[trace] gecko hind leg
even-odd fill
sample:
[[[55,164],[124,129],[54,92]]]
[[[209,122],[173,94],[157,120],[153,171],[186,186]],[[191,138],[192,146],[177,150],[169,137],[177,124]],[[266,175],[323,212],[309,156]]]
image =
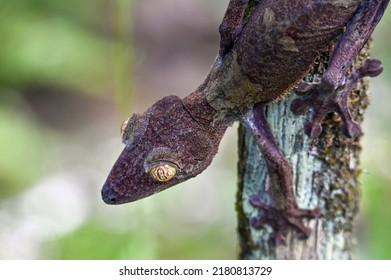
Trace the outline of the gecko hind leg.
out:
[[[292,229],[298,233],[299,238],[305,238],[309,237],[311,230],[303,224],[303,218],[316,218],[320,213],[320,209],[300,209],[297,205],[294,194],[292,170],[289,163],[280,150],[276,142],[265,116],[265,110],[266,102],[259,102],[243,117],[242,121],[251,131],[255,138],[265,160],[271,185],[269,189],[271,201],[274,205],[269,205],[261,201],[259,195],[251,195],[250,202],[253,206],[262,210],[260,217],[251,219],[251,224],[254,228],[261,229],[265,223],[273,228],[274,235],[271,237],[277,245],[284,244],[284,236],[288,229]]]
[[[318,137],[322,130],[321,123],[328,113],[335,112],[339,114],[343,122],[342,130],[347,137],[357,137],[360,133],[360,127],[352,118],[348,106],[348,98],[350,93],[359,80],[365,76],[374,77],[380,74],[383,69],[379,60],[371,59],[367,60],[362,67],[354,71],[350,76],[346,77],[346,73],[354,60],[368,40],[377,24],[383,15],[388,4],[389,0],[364,0],[353,17],[347,25],[346,30],[337,41],[329,61],[329,65],[320,82],[311,84],[302,82],[298,88],[298,94],[304,95],[293,101],[291,105],[291,109],[296,115],[304,114],[310,107],[312,110],[311,120],[305,124],[305,133],[311,137]]]

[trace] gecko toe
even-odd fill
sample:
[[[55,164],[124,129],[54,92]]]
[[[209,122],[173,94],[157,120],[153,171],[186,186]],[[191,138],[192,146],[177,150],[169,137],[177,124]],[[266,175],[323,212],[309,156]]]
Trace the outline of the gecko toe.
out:
[[[349,122],[344,122],[342,125],[342,130],[345,136],[349,137],[350,138],[354,138],[360,135],[361,134],[361,130],[360,125],[353,121],[347,121]]]
[[[383,69],[383,67],[381,61],[376,59],[368,59],[360,69],[360,76],[362,77],[366,76],[371,77],[375,77],[382,73]]]
[[[305,123],[304,131],[309,137],[314,138],[318,137],[321,133],[322,131],[322,127],[320,122],[309,121]]]

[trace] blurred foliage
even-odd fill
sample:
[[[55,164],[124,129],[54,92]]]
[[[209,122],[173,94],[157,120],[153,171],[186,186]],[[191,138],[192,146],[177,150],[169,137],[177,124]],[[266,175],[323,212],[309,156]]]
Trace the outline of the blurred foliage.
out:
[[[364,252],[361,253],[364,258],[370,256],[371,259],[391,259],[391,242],[390,238],[391,228],[391,202],[390,178],[386,178],[380,174],[374,173],[369,176],[367,175],[363,175],[363,184],[364,188],[363,193],[363,199],[367,206],[365,228],[367,241],[367,245]]]
[[[96,23],[99,5],[89,5],[92,1],[61,1],[39,0],[30,1],[24,0],[7,1],[3,0],[0,5],[0,35],[3,39],[0,48],[0,81],[3,86],[19,86],[34,83],[58,83],[81,88],[91,89],[91,92],[99,92],[95,85],[97,79],[103,78],[106,73],[102,72],[102,66],[107,58],[104,54],[106,43]]]
[[[153,234],[146,232],[141,229],[138,231],[119,233],[114,233],[99,225],[87,223],[74,232],[58,240],[56,240],[59,251],[58,258],[61,259],[141,259],[155,259],[156,255],[154,254],[156,245],[154,243],[155,239]]]
[[[1,156],[0,165],[0,197],[3,198],[18,191],[43,175],[41,171],[35,163],[39,160],[41,154],[44,150],[45,143],[43,134],[38,130],[25,118],[16,112],[0,105],[0,129],[1,133],[0,142],[0,152]]]
[[[142,259],[175,259],[179,257],[182,259],[227,259],[226,251],[233,246],[227,243],[228,240],[222,240],[220,229],[214,227],[202,234],[198,232],[187,234],[181,237],[173,239],[168,239],[158,235],[153,232],[144,230],[141,228],[136,231],[130,231],[122,233],[115,233],[99,225],[93,224],[85,224],[75,232],[55,241],[58,252],[57,258],[62,259],[129,259],[133,260]],[[209,251],[211,244],[214,244],[214,249]],[[230,258],[235,257],[232,254]]]
[[[102,44],[98,38],[71,21],[73,17],[81,17],[92,10],[85,6],[84,13],[67,13],[71,11],[84,11],[71,8],[78,1],[71,1],[66,6],[57,1],[17,1],[1,1],[0,18],[0,36],[2,40],[0,47],[0,129],[1,133],[0,144],[0,152],[2,156],[0,163],[0,181],[1,185],[0,194],[3,197],[10,193],[14,193],[40,177],[43,173],[39,169],[39,164],[49,133],[37,124],[34,115],[24,97],[23,90],[31,85],[62,84],[83,88],[91,84],[95,74],[88,79],[84,73],[95,73],[94,69],[99,69],[103,67],[95,67],[97,54],[102,48]]]
[[[389,108],[391,97],[389,93],[391,84],[391,41],[389,41],[391,20],[391,10],[389,6],[375,32],[372,52],[372,57],[380,59],[384,65],[384,71],[379,77],[370,80],[370,92],[373,104],[369,107],[364,124],[364,131],[362,165],[364,171],[361,176],[362,186],[361,222],[360,223],[358,237],[358,257],[365,259],[391,259],[391,223],[391,170],[390,172],[391,138],[391,116]]]
[[[16,192],[43,174],[36,163],[41,161],[44,149],[50,139],[56,138],[52,131],[48,131],[37,119],[37,114],[31,107],[28,98],[45,99],[43,93],[46,87],[54,87],[53,92],[65,87],[65,91],[101,95],[114,88],[112,92],[122,101],[117,104],[119,110],[130,103],[131,90],[130,75],[129,35],[122,30],[113,35],[111,25],[105,27],[105,19],[111,15],[106,9],[109,5],[104,1],[83,1],[19,0],[11,1],[1,0],[0,5],[0,36],[2,40],[0,47],[0,113],[2,117],[0,121],[0,151],[2,155],[0,170],[1,196]],[[112,63],[110,54],[121,58]],[[119,49],[125,44],[128,50]],[[38,89],[31,94],[31,88]],[[60,112],[56,107],[51,109],[55,111]],[[36,97],[30,95],[41,95]]]
[[[3,225],[0,231],[0,258],[95,259],[177,259],[181,258],[218,259],[235,258],[236,237],[233,203],[235,179],[235,171],[224,171],[216,179],[211,176],[205,180],[228,186],[199,193],[198,199],[193,193],[197,187],[179,187],[173,192],[148,199],[135,205],[119,208],[104,206],[99,197],[99,189],[118,151],[111,140],[115,136],[118,142],[117,116],[123,120],[128,113],[132,101],[133,43],[132,38],[134,1],[128,0],[71,0],[65,1],[43,0],[0,0],[0,130],[0,221]],[[391,259],[391,179],[389,169],[390,144],[387,140],[375,158],[364,159],[364,168],[370,172],[363,175],[364,237],[360,241],[360,258]],[[57,202],[50,196],[40,197],[38,203],[50,214],[76,208],[75,203],[81,206],[80,219],[84,219],[82,223],[70,222],[71,226],[61,230],[42,224],[60,222],[49,216],[39,216],[28,201],[32,191],[41,187],[53,177],[60,177],[67,191],[75,181],[77,191],[63,209],[46,209],[45,201]],[[372,112],[376,121],[369,125],[372,130],[368,136],[378,139],[390,139],[390,115],[385,114],[386,109]],[[380,27],[380,35],[376,38],[374,56],[382,59],[387,66],[391,64],[390,45],[388,29]],[[210,213],[217,211],[211,206],[216,206],[222,213],[213,218],[208,215],[197,226],[187,220],[197,219],[201,208]],[[200,1],[207,7],[225,11],[226,1],[218,2]],[[391,77],[391,67],[387,67],[382,77],[385,81]],[[61,192],[52,196],[61,201],[67,201]],[[385,26],[390,24],[390,11],[383,20]],[[231,162],[233,167],[235,159],[222,157],[221,162]],[[55,191],[61,184],[56,182],[47,189]],[[192,210],[192,203],[199,207]]]

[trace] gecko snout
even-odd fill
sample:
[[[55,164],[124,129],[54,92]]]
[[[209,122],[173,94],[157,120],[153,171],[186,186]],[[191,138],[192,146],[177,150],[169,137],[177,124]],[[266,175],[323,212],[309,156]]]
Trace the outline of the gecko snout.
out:
[[[116,195],[112,192],[107,183],[103,186],[101,193],[102,199],[106,204],[118,204],[118,200]]]

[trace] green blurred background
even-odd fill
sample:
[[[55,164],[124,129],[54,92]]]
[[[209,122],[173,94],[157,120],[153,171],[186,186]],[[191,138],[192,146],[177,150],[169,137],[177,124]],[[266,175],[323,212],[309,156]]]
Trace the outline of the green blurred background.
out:
[[[0,259],[235,259],[237,253],[236,220],[234,209],[236,177],[236,127],[229,130],[211,167],[200,176],[172,189],[135,203],[116,206],[105,205],[100,199],[100,189],[111,167],[122,148],[119,135],[120,124],[133,112],[141,112],[163,96],[173,94],[183,97],[196,88],[206,75],[218,49],[218,26],[229,0],[214,1],[200,0],[145,0],[141,1],[117,0],[56,1],[52,0],[0,0],[0,250]],[[365,171],[362,176],[362,205],[358,228],[358,258],[371,259],[391,259],[391,145],[389,139],[391,135],[391,97],[389,93],[391,71],[390,10],[376,31],[372,56],[382,59],[386,70],[381,76],[371,81],[372,105],[368,111],[364,127],[365,134],[362,164]]]

